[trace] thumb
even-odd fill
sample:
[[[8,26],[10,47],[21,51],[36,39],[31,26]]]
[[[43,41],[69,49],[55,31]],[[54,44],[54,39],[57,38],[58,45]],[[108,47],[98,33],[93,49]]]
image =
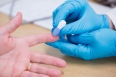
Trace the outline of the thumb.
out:
[[[89,33],[83,33],[85,34],[75,35],[67,35],[67,39],[71,42],[74,43],[85,44],[89,44],[93,42],[94,40],[93,36]]]
[[[89,29],[88,28],[84,28],[85,21],[84,23],[83,20],[84,19],[81,19],[79,20],[66,25],[65,28],[64,26],[60,32],[62,34],[78,34],[86,32],[88,32]]]
[[[93,25],[85,18],[87,17],[82,17],[82,18],[74,22],[68,24],[64,27],[62,29],[60,32],[60,33],[65,34],[79,34],[87,32],[93,31],[100,28],[101,27]]]
[[[2,34],[9,34],[15,31],[20,25],[22,21],[22,14],[19,12],[12,20],[3,26],[2,25],[1,30]]]

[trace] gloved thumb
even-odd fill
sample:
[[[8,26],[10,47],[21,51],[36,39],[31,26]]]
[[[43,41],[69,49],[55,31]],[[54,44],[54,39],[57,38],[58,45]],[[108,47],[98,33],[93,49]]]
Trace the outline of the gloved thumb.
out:
[[[71,43],[58,41],[57,42],[47,43],[46,44],[56,48],[60,50],[61,50],[62,53],[67,55],[70,56],[81,58],[85,60],[89,60],[94,59],[93,55],[90,54],[93,54],[89,51],[91,51],[91,47],[89,45],[87,46],[83,44],[80,44],[76,45]]]
[[[75,35],[67,35],[67,39],[71,42],[74,43],[76,43],[79,44],[77,43],[82,44],[89,44],[93,42],[94,40],[93,36],[89,33],[83,33],[85,34]]]
[[[64,26],[60,32],[62,34],[78,34],[91,31],[91,30],[94,28],[90,25],[85,26],[86,22],[83,22],[83,19],[81,19],[79,20],[66,25],[65,28]]]

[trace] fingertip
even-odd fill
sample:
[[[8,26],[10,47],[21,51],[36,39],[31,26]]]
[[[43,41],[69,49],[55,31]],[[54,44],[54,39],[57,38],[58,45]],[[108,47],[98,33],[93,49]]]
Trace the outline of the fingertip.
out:
[[[9,34],[15,31],[20,25],[22,21],[22,16],[21,12],[18,12],[16,16],[10,21],[3,26],[1,30],[3,31],[0,31],[4,34],[5,32],[5,34]]]
[[[19,12],[16,14],[22,16],[22,14],[23,13]]]
[[[16,25],[19,26],[22,22],[22,13],[20,12],[19,11],[13,19],[14,22],[16,22]]]
[[[59,36],[53,36],[52,34],[48,34],[49,38],[49,41],[47,42],[54,42],[58,40],[59,38]]]
[[[59,70],[56,71],[55,69],[54,75],[57,77],[60,77],[62,74],[63,73]]]
[[[66,61],[65,61],[62,59],[57,58],[55,62],[54,61],[54,65],[61,68],[65,68],[66,66]]]
[[[61,71],[56,69],[50,68],[48,72],[47,72],[50,77],[59,77],[63,74],[62,73]],[[53,71],[54,71],[54,72],[53,73]]]
[[[53,38],[59,39],[59,36],[53,36],[52,34]]]
[[[65,68],[67,64],[66,61],[62,60],[61,64],[62,62],[61,68]]]

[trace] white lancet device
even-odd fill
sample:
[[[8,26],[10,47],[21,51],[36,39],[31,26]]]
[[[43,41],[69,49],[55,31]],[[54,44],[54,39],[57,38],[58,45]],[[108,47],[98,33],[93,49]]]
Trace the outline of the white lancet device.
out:
[[[61,29],[66,25],[66,21],[65,20],[61,20],[63,21],[60,21],[58,25],[54,30],[52,34],[53,36],[57,36],[60,32]]]

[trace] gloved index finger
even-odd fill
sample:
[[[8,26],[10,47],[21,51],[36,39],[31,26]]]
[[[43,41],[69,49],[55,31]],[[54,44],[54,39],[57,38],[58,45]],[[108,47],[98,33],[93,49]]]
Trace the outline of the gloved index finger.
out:
[[[94,59],[93,53],[91,53],[91,49],[92,49],[90,45],[88,44],[89,45],[83,44],[78,44],[78,45],[66,42],[58,41],[57,42],[47,43],[46,44],[56,48],[60,50],[61,50],[62,53],[68,55],[68,56],[72,56],[84,59],[85,60],[89,60]]]
[[[75,1],[67,1],[67,3],[65,2],[65,4],[60,7],[60,8],[58,8],[58,10],[56,8],[57,12],[56,11],[54,11],[55,13],[53,13],[53,17],[55,17],[53,18],[53,27],[57,27],[57,26],[61,20],[66,20],[67,16],[70,15],[71,13],[74,13],[77,10],[78,7],[80,7],[78,6],[79,4],[78,2],[75,2]],[[57,13],[57,14],[56,14]],[[54,16],[55,15],[55,16]]]

